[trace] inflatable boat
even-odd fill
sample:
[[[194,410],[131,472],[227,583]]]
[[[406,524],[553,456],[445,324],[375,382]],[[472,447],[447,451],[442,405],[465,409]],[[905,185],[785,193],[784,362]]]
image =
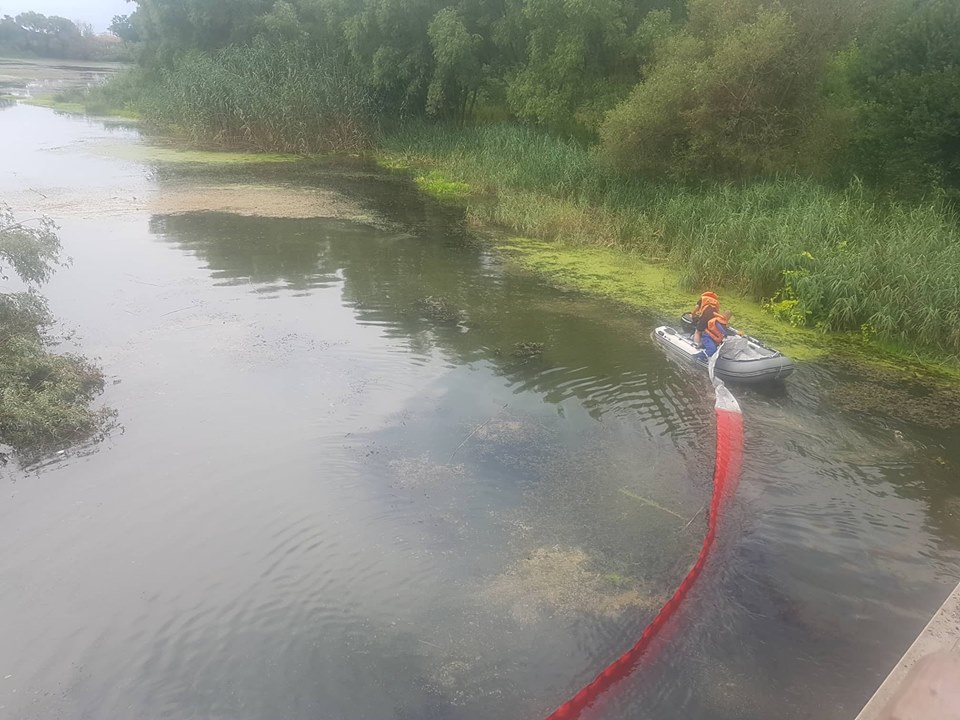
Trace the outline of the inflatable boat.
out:
[[[715,364],[714,372],[717,377],[725,382],[748,384],[768,383],[783,380],[793,372],[794,368],[792,361],[781,353],[765,345],[755,338],[748,336],[734,336],[727,339],[721,344]],[[653,337],[673,356],[704,368],[708,368],[708,360],[702,350],[693,343],[692,336],[694,328],[689,314],[682,317],[683,331],[667,326],[656,327]]]

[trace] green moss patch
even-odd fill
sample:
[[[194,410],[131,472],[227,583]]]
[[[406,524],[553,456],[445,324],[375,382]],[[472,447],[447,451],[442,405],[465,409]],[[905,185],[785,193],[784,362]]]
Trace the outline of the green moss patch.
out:
[[[289,154],[273,154],[231,151],[202,150],[179,148],[169,146],[125,143],[116,145],[104,145],[101,149],[112,157],[138,162],[172,164],[190,164],[220,166],[260,165],[264,164],[293,163],[303,160],[300,156]]]
[[[614,248],[574,246],[525,238],[512,237],[498,242],[497,247],[516,266],[543,274],[559,286],[573,288],[611,299],[638,309],[663,313],[672,324],[681,313],[692,310],[696,295],[681,290],[680,273],[666,267],[645,261],[637,254]],[[824,356],[829,352],[829,336],[809,329],[792,327],[773,318],[756,303],[737,293],[724,291],[721,296],[725,307],[734,311],[734,325],[767,340],[796,360],[809,360]]]
[[[86,109],[80,102],[66,102],[58,101],[51,95],[44,95],[21,98],[21,101],[27,104],[40,107],[44,107],[71,114],[86,114]]]
[[[472,190],[469,184],[453,180],[437,171],[432,171],[415,176],[415,183],[422,191],[440,200],[463,200],[471,194]]]
[[[40,95],[42,96],[22,97],[18,99],[27,104],[39,107],[45,107],[60,112],[71,114],[110,118],[118,118],[129,121],[136,121],[140,119],[138,113],[128,109],[102,107],[95,103],[88,103],[77,101],[58,100],[54,95]]]
[[[581,246],[517,237],[496,241],[496,247],[514,266],[544,275],[555,285],[579,290],[610,299],[640,310],[662,313],[667,321],[674,325],[679,315],[691,309],[695,301],[695,293],[683,291],[680,273],[665,266],[648,262],[638,254],[616,248]],[[919,355],[904,348],[882,343],[873,338],[850,333],[825,333],[813,329],[794,326],[777,318],[764,307],[741,294],[721,288],[714,288],[720,293],[724,307],[733,311],[735,326],[764,340],[797,361],[838,358],[870,367],[874,376],[878,374],[935,384],[960,382],[960,368],[948,358]]]

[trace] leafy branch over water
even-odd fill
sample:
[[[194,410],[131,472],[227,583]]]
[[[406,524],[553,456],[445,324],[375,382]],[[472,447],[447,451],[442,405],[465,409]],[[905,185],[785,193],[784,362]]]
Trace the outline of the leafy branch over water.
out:
[[[48,218],[17,222],[8,206],[0,202],[0,276],[6,285],[15,276],[25,288],[20,291],[0,291],[0,442],[14,448],[24,460],[31,461],[50,451],[90,437],[103,428],[110,411],[91,409],[91,402],[103,389],[104,379],[101,370],[85,358],[72,354],[57,354],[50,351],[50,339],[44,332],[54,322],[45,300],[37,291],[37,286],[48,280],[57,267],[63,264],[56,224]]]

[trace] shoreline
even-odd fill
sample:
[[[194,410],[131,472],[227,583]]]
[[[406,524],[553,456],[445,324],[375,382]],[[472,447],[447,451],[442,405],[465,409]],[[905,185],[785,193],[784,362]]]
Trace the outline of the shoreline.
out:
[[[493,246],[518,267],[539,273],[558,286],[602,296],[632,308],[665,314],[670,323],[676,323],[680,314],[693,308],[698,292],[682,290],[682,273],[668,264],[653,262],[636,251],[618,246],[577,244],[525,235],[507,230],[491,232]],[[857,360],[879,371],[892,372],[907,379],[916,380],[923,376],[932,383],[945,383],[960,387],[960,362],[949,363],[927,351],[913,351],[846,331],[825,332],[809,327],[793,325],[776,317],[761,304],[734,289],[719,286],[712,288],[718,292],[724,305],[734,312],[735,324],[742,323],[754,334],[801,362],[835,357]],[[410,178],[421,191],[437,200],[464,207],[474,228],[486,233],[497,228],[477,211],[486,201],[467,184],[446,177],[440,169],[408,163],[399,155],[376,151],[373,156],[381,168]]]
[[[675,324],[680,313],[690,310],[698,292],[684,290],[682,272],[666,263],[652,261],[640,252],[608,243],[584,244],[523,234],[509,228],[510,222],[498,222],[498,210],[490,211],[490,198],[467,183],[448,176],[443,167],[412,161],[402,154],[381,149],[372,151],[367,157],[385,172],[411,180],[425,196],[463,208],[473,229],[483,235],[490,246],[515,268],[541,275],[548,283],[612,300],[634,310],[662,314],[668,323]],[[916,351],[847,331],[826,332],[785,322],[744,293],[721,285],[715,288],[726,307],[734,312],[735,322],[799,362],[835,360],[858,366],[866,376],[880,381],[903,380],[922,385],[947,398],[946,405],[955,406],[960,418],[960,362],[949,362],[948,356],[937,356],[927,350]],[[185,162],[218,163],[220,159],[229,164],[244,162],[297,163],[305,157],[240,150],[195,150],[187,146],[175,149],[157,142],[157,160],[175,162],[182,155]],[[78,103],[58,103],[41,96],[16,99],[31,105],[102,119],[131,120],[129,116],[90,114]],[[549,202],[554,198],[533,192],[527,200]]]

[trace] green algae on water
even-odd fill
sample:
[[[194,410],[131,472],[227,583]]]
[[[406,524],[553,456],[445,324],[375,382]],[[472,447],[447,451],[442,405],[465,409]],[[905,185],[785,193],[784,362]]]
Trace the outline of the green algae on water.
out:
[[[59,112],[76,115],[87,115],[100,118],[112,118],[121,119],[128,122],[135,122],[139,120],[139,114],[129,109],[112,108],[104,112],[94,111],[82,102],[59,100],[53,95],[38,95],[40,96],[21,97],[15,98],[27,104],[50,109]]]
[[[454,323],[462,321],[466,317],[465,313],[446,298],[438,296],[427,296],[416,301],[415,305],[420,314],[425,317],[438,322],[449,323]]]
[[[474,187],[470,184],[453,178],[439,169],[424,169],[413,175],[414,184],[424,193],[438,200],[445,201],[465,201],[475,193]],[[418,168],[410,159],[402,155],[380,151],[374,155],[378,164],[385,169],[400,172],[414,171]]]
[[[534,550],[505,571],[491,580],[480,594],[484,600],[504,607],[515,622],[528,625],[550,616],[573,617],[583,614],[604,617],[616,617],[627,609],[636,608],[649,610],[659,606],[661,599],[645,590],[639,582],[618,574],[592,570],[594,560],[579,548],[543,547]]]
[[[463,200],[473,192],[469,184],[452,180],[438,171],[431,171],[424,174],[420,174],[415,177],[415,183],[421,190],[435,198],[442,200]]]
[[[190,164],[218,166],[256,165],[286,163],[297,163],[303,160],[300,156],[289,154],[274,154],[226,151],[186,149],[158,145],[134,144],[101,145],[104,153],[116,158],[138,162],[168,164]]]
[[[573,288],[611,299],[637,309],[664,313],[673,323],[680,314],[691,309],[696,295],[682,290],[680,274],[663,266],[647,262],[635,253],[614,248],[583,246],[569,246],[558,243],[517,237],[510,237],[497,243],[497,247],[515,266],[542,274],[558,286]],[[816,360],[829,352],[827,336],[814,330],[787,326],[765,313],[759,305],[740,294],[723,291],[723,305],[734,312],[734,325],[763,338],[796,360]]]
[[[544,351],[544,344],[540,342],[526,341],[514,343],[511,354],[515,358],[525,360],[533,359],[542,355]]]
[[[900,372],[894,375],[886,368],[869,364],[858,358],[852,356],[833,360],[834,368],[851,376],[830,393],[830,401],[844,411],[873,416],[884,416],[937,430],[960,426],[960,390],[949,377],[931,378],[928,373],[911,372],[905,367],[896,367]]]
[[[23,102],[30,105],[52,109],[56,111],[72,114],[77,114],[82,115],[86,114],[86,109],[81,103],[75,102],[64,102],[55,100],[52,95],[43,95],[41,96],[35,96],[18,98]]]
[[[497,240],[495,247],[516,267],[541,274],[558,286],[576,289],[611,299],[637,309],[662,313],[670,324],[675,324],[677,316],[693,308],[696,294],[682,290],[683,283],[680,272],[647,261],[636,253],[616,248],[570,245],[515,236]],[[740,293],[718,288],[724,308],[732,310],[734,326],[762,339],[797,361],[823,360],[829,358],[854,359],[878,372],[898,377],[937,383],[955,383],[960,380],[960,367],[946,359],[917,354],[906,349],[850,333],[826,333],[813,328],[793,326],[773,316],[758,303]]]

